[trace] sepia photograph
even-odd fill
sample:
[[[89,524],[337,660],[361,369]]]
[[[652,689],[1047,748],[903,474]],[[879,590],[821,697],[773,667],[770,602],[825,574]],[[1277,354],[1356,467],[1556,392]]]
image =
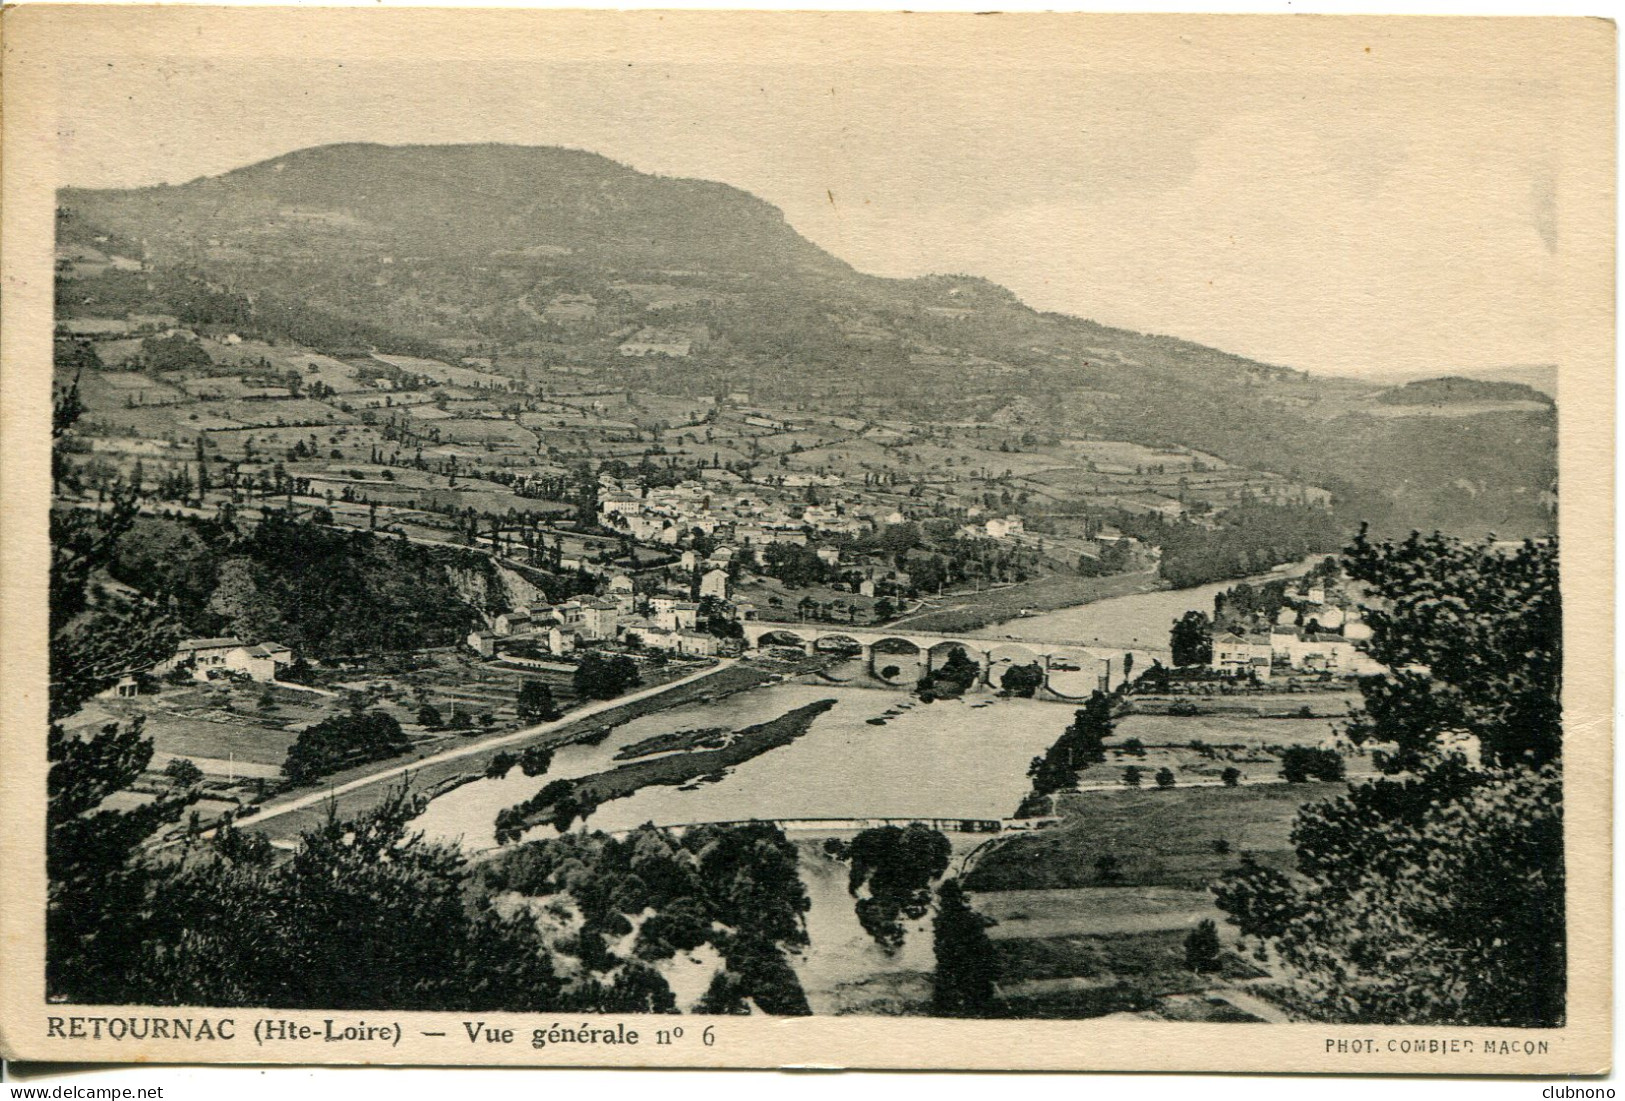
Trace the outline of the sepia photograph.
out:
[[[83,1061],[1171,1070],[1506,1075],[1607,1073],[1611,1054],[1615,25],[1603,20],[82,7],[11,9],[5,27],[2,596],[1,1048],[11,1058]]]

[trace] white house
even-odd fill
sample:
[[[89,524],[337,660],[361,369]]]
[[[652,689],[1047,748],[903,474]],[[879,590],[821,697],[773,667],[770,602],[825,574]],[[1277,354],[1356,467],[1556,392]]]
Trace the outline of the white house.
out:
[[[154,674],[167,673],[178,667],[190,665],[196,679],[205,679],[214,671],[243,674],[257,681],[274,681],[278,672],[295,661],[295,654],[290,648],[273,643],[251,644],[232,637],[184,639],[178,646],[175,655],[153,667]]]
[[[711,596],[720,599],[726,599],[728,591],[728,575],[726,571],[721,569],[714,569],[702,575],[700,593],[701,597]]]
[[[1231,675],[1245,675],[1251,672],[1266,680],[1269,675],[1272,652],[1272,643],[1269,637],[1252,635],[1242,636],[1232,632],[1227,632],[1213,638],[1210,668]]]

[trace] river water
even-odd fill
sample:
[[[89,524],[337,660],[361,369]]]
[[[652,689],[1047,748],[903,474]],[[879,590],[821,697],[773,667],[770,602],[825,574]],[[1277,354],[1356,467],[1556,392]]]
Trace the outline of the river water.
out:
[[[558,751],[547,775],[531,778],[515,768],[502,780],[477,780],[435,799],[416,823],[432,839],[457,840],[474,852],[494,846],[493,823],[498,811],[525,800],[551,780],[576,778],[616,766],[615,753],[620,747],[656,734],[703,727],[740,728],[769,720],[817,699],[837,700],[800,739],[737,766],[719,781],[693,788],[651,787],[599,807],[588,828],[615,831],[650,822],[659,825],[750,819],[892,817],[999,818],[1011,816],[1028,788],[1026,769],[1071,720],[1071,708],[1053,703],[995,698],[984,689],[963,699],[921,704],[901,690],[816,684],[779,684],[641,717],[615,729],[600,746],[571,745]],[[1213,596],[1236,581],[1186,589],[1131,595],[1018,620],[982,633],[996,638],[1008,633],[1039,640],[1098,638],[1122,647],[1166,637],[1170,622],[1190,609],[1211,609]],[[902,711],[880,726],[867,722],[890,710]],[[530,836],[552,836],[545,825]]]
[[[783,683],[638,718],[613,730],[601,745],[563,747],[544,776],[527,778],[515,767],[504,780],[476,780],[434,800],[415,823],[433,840],[456,841],[471,853],[494,848],[493,825],[497,812],[530,797],[548,782],[615,768],[617,749],[655,734],[698,728],[750,726],[822,698],[838,701],[801,738],[731,769],[722,779],[691,788],[651,787],[597,808],[586,828],[610,831],[628,830],[645,822],[666,825],[759,818],[1002,818],[1012,816],[1029,786],[1025,770],[1071,722],[1072,708],[1054,703],[996,698],[984,688],[962,699],[921,704],[902,689]],[[806,922],[811,943],[793,962],[815,1012],[875,1011],[860,1007],[888,983],[921,986],[933,965],[929,919],[912,923],[902,950],[884,953],[860,927],[845,887],[846,868],[821,855],[816,834],[800,834],[801,872],[813,905]],[[1127,596],[1026,618],[981,632],[983,637],[1088,642],[1165,654],[1170,623],[1190,609],[1211,610],[1214,595],[1236,581],[1185,589]],[[701,992],[718,964],[713,955],[669,962],[664,970],[686,1008]],[[955,862],[984,837],[953,834]],[[533,839],[556,835],[545,824],[527,835]],[[1269,575],[1277,578],[1308,567],[1303,565]],[[868,722],[891,712],[883,726]]]
[[[645,716],[618,728],[599,747],[571,746],[558,752],[547,775],[528,779],[516,768],[504,780],[484,780],[462,786],[433,801],[416,824],[434,839],[460,839],[466,849],[490,848],[496,812],[533,795],[547,782],[616,767],[616,749],[657,733],[711,726],[738,728],[760,723],[818,699],[837,700],[800,739],[738,765],[719,781],[687,790],[664,785],[601,805],[587,824],[593,829],[618,832],[650,821],[658,825],[765,818],[937,817],[998,819],[1012,815],[1027,789],[1026,764],[1053,742],[1072,717],[1069,708],[1027,700],[999,700],[988,694],[924,705],[895,690],[781,683],[723,699]],[[889,710],[902,711],[881,726],[868,723]],[[543,826],[533,836],[552,836],[551,827]]]
[[[1012,637],[1036,641],[1073,642],[1156,653],[1167,661],[1169,630],[1174,620],[1191,610],[1201,610],[1211,614],[1215,595],[1239,584],[1242,580],[1230,580],[1184,589],[1166,590],[1118,597],[1025,617],[970,633],[976,637],[995,638]],[[1325,556],[1318,555],[1280,567],[1267,574],[1245,579],[1253,584],[1302,574]]]

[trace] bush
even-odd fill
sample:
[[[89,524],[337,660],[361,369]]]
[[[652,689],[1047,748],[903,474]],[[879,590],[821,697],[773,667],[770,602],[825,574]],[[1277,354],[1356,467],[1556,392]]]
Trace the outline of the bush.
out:
[[[1210,919],[1204,919],[1186,937],[1184,944],[1186,967],[1196,973],[1214,972],[1220,969],[1219,955],[1222,947],[1215,922]]]
[[[1237,787],[1242,777],[1242,772],[1233,766],[1224,769],[1221,775],[1222,784],[1227,787]]]
[[[1170,768],[1164,767],[1158,770],[1155,775],[1155,781],[1158,788],[1163,789],[1168,789],[1174,787],[1176,783],[1176,776]]]
[[[327,774],[364,762],[389,758],[404,753],[410,744],[398,721],[383,711],[374,711],[346,714],[327,719],[304,730],[290,749],[282,768],[289,781],[296,785],[311,782]]]
[[[1345,766],[1341,755],[1334,749],[1298,745],[1287,748],[1282,754],[1281,777],[1292,783],[1301,783],[1311,779],[1330,782],[1341,781],[1345,774]]]
[[[1142,770],[1136,766],[1129,766],[1123,770],[1122,781],[1126,786],[1136,788],[1141,786],[1142,778]]]
[[[169,778],[179,787],[191,787],[201,782],[204,776],[202,770],[191,760],[183,758],[173,758],[164,769],[165,776]]]

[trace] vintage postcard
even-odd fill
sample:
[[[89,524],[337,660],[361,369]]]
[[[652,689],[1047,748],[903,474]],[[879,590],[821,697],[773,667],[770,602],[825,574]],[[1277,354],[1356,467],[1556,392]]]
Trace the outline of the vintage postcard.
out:
[[[1484,1075],[1604,1074],[1611,1047],[1615,26],[1599,20],[22,6],[5,12],[0,647],[0,1051],[47,1061],[1138,1070]]]

